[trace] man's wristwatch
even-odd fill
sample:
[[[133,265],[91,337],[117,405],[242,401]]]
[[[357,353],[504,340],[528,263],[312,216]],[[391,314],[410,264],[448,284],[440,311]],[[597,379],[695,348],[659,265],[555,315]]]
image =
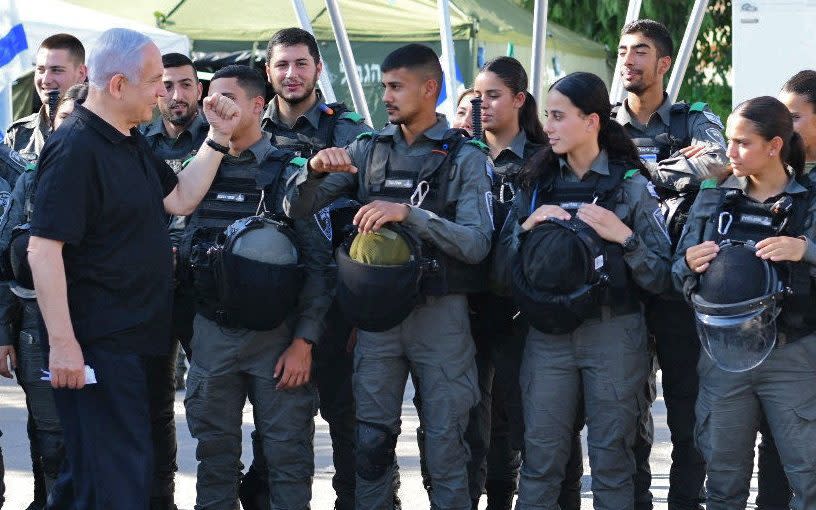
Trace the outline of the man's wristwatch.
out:
[[[211,138],[207,137],[205,141],[206,144],[214,150],[222,153],[226,155],[229,153],[229,147],[220,144],[216,142]]]
[[[635,233],[633,233],[625,239],[621,244],[625,252],[631,252],[638,248],[640,244],[639,238],[637,237]]]

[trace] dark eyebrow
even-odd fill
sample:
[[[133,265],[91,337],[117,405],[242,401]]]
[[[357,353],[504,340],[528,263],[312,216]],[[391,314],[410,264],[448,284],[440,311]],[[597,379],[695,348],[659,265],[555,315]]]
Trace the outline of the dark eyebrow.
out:
[[[632,49],[650,49],[651,47],[649,44],[645,43],[640,43],[633,46],[632,45]],[[619,45],[618,49],[626,49],[629,48],[625,45]]]

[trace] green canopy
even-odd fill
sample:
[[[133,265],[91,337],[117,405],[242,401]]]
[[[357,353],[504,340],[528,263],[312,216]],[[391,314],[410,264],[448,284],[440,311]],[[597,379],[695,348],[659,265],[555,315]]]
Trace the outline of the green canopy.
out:
[[[124,17],[157,24],[161,28],[186,35],[193,41],[193,52],[210,52],[252,50],[262,54],[271,35],[281,28],[299,25],[290,0],[132,0],[126,2],[111,2],[107,0],[66,0],[72,3]],[[375,125],[384,122],[385,116],[380,103],[380,63],[387,53],[407,42],[423,42],[441,54],[436,0],[339,0],[339,7],[350,39],[366,97]],[[479,62],[511,52],[526,66],[530,63],[532,40],[532,14],[510,0],[450,0],[450,15],[459,79],[462,84],[471,84]],[[548,81],[568,72],[579,70],[594,72],[609,83],[611,75],[604,46],[558,25],[549,22],[546,52]],[[323,0],[304,0],[325,64],[338,99],[352,104],[337,50],[329,17]]]

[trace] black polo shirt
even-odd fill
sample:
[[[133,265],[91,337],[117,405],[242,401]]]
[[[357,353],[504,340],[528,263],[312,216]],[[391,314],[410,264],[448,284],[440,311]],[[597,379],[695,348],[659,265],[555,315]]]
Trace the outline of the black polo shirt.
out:
[[[75,334],[80,344],[102,343],[117,350],[142,354],[160,354],[168,352],[170,344],[170,315],[172,300],[172,261],[163,200],[179,182],[170,167],[156,156],[135,128],[126,136],[86,108],[76,105],[75,111],[47,141],[39,161],[39,174],[31,232],[35,236],[66,242],[63,251],[68,288],[68,302]]]

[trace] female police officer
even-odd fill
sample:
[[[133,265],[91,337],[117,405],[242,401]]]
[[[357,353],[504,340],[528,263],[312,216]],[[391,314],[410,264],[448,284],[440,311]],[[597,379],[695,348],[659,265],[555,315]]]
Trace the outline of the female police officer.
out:
[[[708,510],[746,508],[754,457],[754,443],[763,411],[777,444],[781,460],[794,494],[792,509],[813,508],[816,503],[816,333],[811,277],[816,261],[814,214],[816,205],[808,180],[801,178],[804,165],[804,147],[784,104],[772,97],[759,97],[739,104],[727,121],[728,155],[735,173],[718,188],[713,183],[703,188],[694,205],[676,253],[673,268],[674,284],[692,299],[705,352],[701,352],[699,363],[700,389],[697,404],[697,443],[707,463]],[[737,293],[749,295],[748,286],[777,280],[781,282],[760,292],[761,300],[738,299],[756,304],[743,315],[749,322],[721,316],[711,302],[734,301]],[[745,278],[733,279],[736,263]],[[744,246],[755,252],[745,256]],[[781,313],[776,307],[781,299]]]
[[[669,285],[669,242],[656,201],[649,193],[636,149],[621,127],[611,120],[608,93],[601,79],[590,73],[572,73],[553,84],[548,92],[546,130],[551,146],[536,154],[522,172],[519,191],[502,232],[495,268],[505,282],[512,281],[517,300],[531,323],[525,346],[520,378],[524,419],[524,457],[517,510],[555,508],[570,451],[582,395],[589,428],[588,437],[595,509],[632,508],[635,464],[632,451],[641,391],[648,371],[645,324],[638,296],[639,289],[660,292]],[[586,258],[570,248],[577,246],[570,228],[580,231],[580,237],[600,249],[588,260],[594,269],[610,270],[608,292],[589,291],[590,311],[584,310],[577,321],[558,323],[562,318],[575,317],[569,308],[557,313],[535,304],[527,307],[520,279],[538,280],[529,284],[569,293],[577,287],[589,289],[584,281],[556,281],[585,271],[573,264]],[[565,226],[541,243],[535,233],[558,222]]]
[[[791,113],[793,122],[793,128],[800,136],[804,144],[806,163],[806,168],[812,179],[816,177],[812,173],[816,165],[816,70],[804,70],[799,72],[791,78],[783,85],[779,98],[787,107]]]

